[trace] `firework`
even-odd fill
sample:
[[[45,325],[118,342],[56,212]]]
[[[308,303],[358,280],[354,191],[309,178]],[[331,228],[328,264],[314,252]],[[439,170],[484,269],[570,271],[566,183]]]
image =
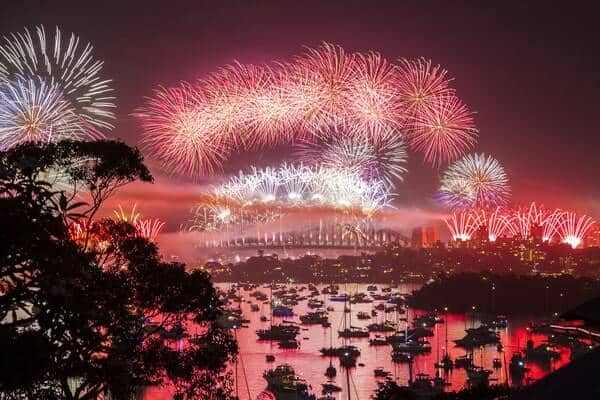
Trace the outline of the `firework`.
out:
[[[449,97],[454,95],[454,91],[449,87],[449,81],[446,77],[447,71],[441,68],[439,65],[433,66],[432,62],[423,58],[414,60],[400,59],[398,64],[397,85],[398,94],[402,102],[409,125],[415,122],[417,116],[421,114],[427,110],[435,107],[440,98]]]
[[[220,229],[232,225],[240,226],[268,222],[281,218],[282,214],[296,210],[309,210],[314,207],[321,210],[338,211],[345,215],[363,218],[370,218],[382,209],[390,206],[391,196],[385,183],[380,180],[366,181],[353,171],[329,169],[321,166],[311,167],[301,165],[285,164],[278,168],[251,169],[249,173],[241,173],[213,189],[211,194],[204,197],[197,206],[193,208],[191,221],[185,228],[189,230],[208,231]]]
[[[137,204],[134,204],[128,214],[121,205],[118,205],[118,210],[114,210],[113,213],[117,221],[126,222],[135,226],[140,218],[140,214],[137,210]]]
[[[0,149],[6,150],[20,143],[28,141],[45,142],[50,142],[62,137],[79,138],[84,131],[80,120],[64,99],[60,90],[54,85],[49,85],[42,81],[36,81],[31,79],[27,81],[5,82],[0,83]]]
[[[546,216],[543,225],[542,241],[547,242],[551,242],[556,236],[559,232],[558,228],[562,217],[563,213],[560,209],[556,209],[551,213]]]
[[[376,175],[390,184],[398,179],[404,171],[401,165],[406,157],[403,144],[406,140],[411,148],[424,153],[426,160],[436,165],[458,158],[474,144],[477,134],[471,114],[448,86],[445,71],[425,60],[403,61],[398,68],[376,53],[347,53],[340,47],[325,43],[319,48],[311,49],[291,63],[278,63],[271,66],[258,66],[233,63],[210,75],[195,85],[184,84],[179,87],[159,90],[136,115],[143,120],[145,149],[170,172],[195,177],[207,175],[218,169],[231,154],[238,151],[306,140],[317,145],[357,135],[370,146],[379,167],[375,168]],[[342,152],[360,150],[355,142]]]
[[[414,122],[409,141],[412,148],[416,151],[422,153],[426,161],[437,167],[457,159],[472,147],[476,143],[477,133],[471,113],[463,103],[454,95],[435,99],[435,104],[426,108],[418,114]]]
[[[491,242],[495,242],[497,238],[507,233],[508,226],[510,222],[507,216],[502,214],[500,207],[497,207],[494,211],[482,210],[475,212],[475,217],[477,220],[477,227],[485,226],[487,230],[488,234],[488,240]]]
[[[229,132],[227,127],[223,127],[221,120],[226,120],[228,116],[219,115],[212,109],[206,106],[199,91],[187,84],[183,84],[179,87],[167,89],[162,88],[155,91],[155,95],[136,115],[142,118],[145,135],[143,141],[144,148],[152,153],[169,171],[194,177],[201,176],[212,172],[220,167],[222,162],[228,155],[230,151],[230,146],[227,141]]]
[[[348,107],[348,100],[350,96],[350,85],[353,81],[355,69],[355,55],[346,53],[343,48],[325,42],[321,47],[316,49],[308,48],[306,54],[295,61],[305,70],[308,71],[321,91],[318,103],[312,105],[311,113],[315,115],[316,126],[334,126],[345,121],[345,114]]]
[[[438,196],[449,206],[453,208],[464,207],[493,207],[507,203],[510,192],[510,188],[508,184],[508,178],[503,168],[497,160],[483,154],[473,154],[465,157],[449,166],[442,178]]]
[[[357,125],[360,131],[368,133],[383,129],[400,128],[399,118],[402,114],[401,106],[402,104],[396,84],[398,80],[396,68],[378,53],[370,53],[366,55],[357,54],[353,79],[349,84],[347,101],[348,107],[348,112],[353,123]]]
[[[368,180],[383,180],[388,186],[393,187],[396,181],[402,181],[403,175],[406,171],[405,164],[407,160],[407,154],[405,145],[401,135],[398,135],[393,129],[383,130],[376,129],[377,137],[370,137],[351,130],[348,134],[343,134],[337,130],[336,134],[328,135],[328,139],[320,141],[304,141],[297,144],[296,155],[304,162],[314,165],[321,165],[332,170],[351,170]]]
[[[474,232],[475,232],[479,225],[478,221],[474,213],[470,212],[460,212],[456,213],[453,213],[451,217],[443,219],[450,231],[453,240],[458,240],[465,241],[470,240]]]
[[[301,164],[298,166],[284,164],[280,169],[279,174],[281,177],[281,183],[285,190],[285,195],[290,202],[301,202],[305,194],[309,184],[309,180],[311,176],[308,172],[306,167]]]
[[[4,36],[0,44],[0,84],[1,100],[0,141],[2,148],[28,140],[59,140],[63,138],[72,138],[79,139],[90,136],[94,138],[100,136],[102,130],[112,129],[113,110],[114,106],[110,81],[100,78],[104,63],[93,58],[93,48],[90,44],[82,45],[79,38],[72,33],[67,40],[63,40],[61,32],[57,27],[53,37],[47,37],[44,27],[39,26],[33,35],[29,30]]]
[[[139,220],[135,223],[135,227],[137,232],[140,236],[149,240],[155,242],[165,223],[157,219],[142,219],[144,220]]]
[[[592,218],[585,215],[579,216],[573,212],[565,212],[560,217],[560,222],[557,229],[561,242],[568,244],[573,248],[580,246],[589,229],[593,226],[595,222]]]
[[[525,239],[529,238],[532,232],[532,229],[536,228],[540,229],[546,224],[546,214],[543,206],[537,206],[535,202],[532,202],[528,208],[520,208],[514,211],[509,223],[508,228],[513,236]]]

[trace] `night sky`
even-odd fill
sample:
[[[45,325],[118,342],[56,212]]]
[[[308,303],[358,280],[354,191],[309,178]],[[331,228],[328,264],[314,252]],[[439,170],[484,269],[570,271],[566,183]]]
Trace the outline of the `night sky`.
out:
[[[350,51],[378,51],[391,60],[401,57],[427,57],[447,68],[460,98],[474,111],[480,138],[475,151],[493,154],[504,166],[510,176],[515,204],[536,200],[550,206],[561,206],[600,217],[600,128],[600,47],[600,12],[589,3],[569,2],[560,7],[547,2],[520,4],[525,2],[475,2],[471,5],[452,1],[433,2],[369,1],[206,2],[196,1],[16,1],[2,0],[0,7],[0,30],[3,34],[44,23],[47,29],[57,25],[65,32],[76,32],[83,40],[93,42],[96,57],[106,61],[103,75],[114,80],[118,109],[116,128],[111,135],[134,145],[138,144],[141,131],[139,123],[130,115],[158,85],[173,85],[182,80],[194,80],[236,59],[243,63],[258,63],[289,59],[303,51],[303,46],[318,46],[322,40],[335,43]],[[157,168],[152,168],[158,183],[153,187],[136,185],[121,195],[121,203],[146,197],[146,212],[169,220],[169,226],[174,229],[186,215],[198,190],[191,182],[163,177]],[[430,208],[440,171],[434,171],[412,152],[408,176],[399,189],[399,204]],[[281,162],[281,151],[251,155],[262,165]],[[226,168],[233,172],[250,158],[240,156]]]

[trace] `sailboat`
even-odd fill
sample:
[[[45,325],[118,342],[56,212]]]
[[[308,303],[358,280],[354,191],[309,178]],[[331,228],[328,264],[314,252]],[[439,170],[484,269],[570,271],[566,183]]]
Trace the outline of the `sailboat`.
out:
[[[349,327],[346,324],[346,315],[343,316],[343,329],[338,332],[339,337],[346,338],[369,338],[369,332],[368,330],[356,327],[353,327],[351,321],[352,317],[351,312],[351,303],[348,301],[349,319],[350,322]],[[344,302],[344,308],[346,309],[347,302]]]
[[[330,354],[329,361],[330,361],[328,366],[325,372],[325,376],[329,377],[327,378],[332,378],[336,376],[337,375],[337,371],[335,367],[333,366],[332,361],[332,357]],[[329,329],[330,331],[330,349],[333,349],[333,329],[330,325]]]
[[[269,321],[270,325],[270,329],[272,332],[273,325],[272,327],[273,313],[272,293],[273,287],[273,283],[271,283],[270,290],[270,302],[269,300],[270,313],[271,313]],[[272,340],[269,341],[270,350],[269,354],[265,355],[266,362],[270,363],[275,361],[275,356],[273,355],[272,346]]]

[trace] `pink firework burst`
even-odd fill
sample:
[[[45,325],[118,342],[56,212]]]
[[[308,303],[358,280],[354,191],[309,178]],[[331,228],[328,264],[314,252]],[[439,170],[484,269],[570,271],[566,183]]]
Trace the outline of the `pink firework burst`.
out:
[[[436,105],[440,98],[451,97],[454,95],[454,90],[449,87],[449,80],[446,76],[447,72],[438,65],[433,65],[431,61],[423,58],[413,60],[403,59],[398,60],[397,73],[397,81],[396,85],[400,99],[403,105],[406,122],[410,127],[415,121],[417,116]]]
[[[409,139],[409,143],[414,150],[422,153],[426,161],[436,167],[459,158],[476,143],[477,133],[472,114],[462,102],[456,96],[448,96],[435,99],[432,107],[427,107],[417,114]]]
[[[345,120],[348,109],[349,87],[355,75],[355,55],[346,53],[344,49],[329,43],[325,43],[317,49],[308,48],[304,56],[297,59],[297,63],[307,72],[321,89],[322,93],[319,97],[319,103],[313,106],[313,112],[320,127],[333,126]]]
[[[155,91],[154,97],[148,100],[145,106],[135,114],[141,119],[145,132],[142,145],[172,173],[187,175],[193,177],[202,176],[219,169],[224,159],[229,155],[231,149],[221,123],[214,118],[228,119],[228,116],[219,115],[214,106],[208,107],[202,92],[186,83],[174,88],[161,88]]]
[[[396,84],[398,80],[397,69],[378,53],[370,53],[366,55],[358,54],[356,58],[354,76],[349,85],[347,102],[350,118],[362,132],[368,133],[400,127],[402,112],[402,104]]]

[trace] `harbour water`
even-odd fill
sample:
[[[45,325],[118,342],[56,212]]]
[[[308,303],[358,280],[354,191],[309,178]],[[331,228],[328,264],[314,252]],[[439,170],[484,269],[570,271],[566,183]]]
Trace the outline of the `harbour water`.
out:
[[[360,348],[361,354],[357,360],[357,367],[350,369],[350,389],[353,399],[370,399],[382,378],[374,378],[374,369],[380,367],[390,372],[390,377],[406,385],[410,376],[408,363],[398,364],[391,361],[391,346],[370,346],[368,338],[341,339],[336,332],[342,327],[344,316],[344,302],[331,302],[328,295],[321,295],[314,298],[325,302],[324,307],[334,307],[327,313],[332,326],[326,329],[320,325],[300,325],[299,349],[280,349],[277,342],[260,341],[255,330],[269,328],[270,321],[261,321],[261,316],[270,317],[269,305],[250,297],[250,292],[240,289],[239,294],[244,299],[240,304],[244,317],[250,321],[244,328],[237,329],[235,333],[240,346],[240,354],[237,365],[231,367],[237,377],[235,388],[240,400],[255,399],[267,387],[262,375],[263,371],[281,364],[290,364],[299,376],[306,380],[316,394],[321,396],[321,384],[330,382],[342,387],[342,392],[336,393],[335,398],[346,399],[348,387],[337,358],[332,359],[334,365],[338,370],[338,377],[330,380],[323,375],[331,359],[321,355],[320,348],[350,344]],[[529,323],[537,321],[535,316],[514,318],[508,315],[508,327],[497,330],[504,350],[499,353],[496,344],[474,349],[472,357],[475,364],[493,371],[489,383],[518,383],[511,381],[507,363],[514,352],[524,348],[528,339],[532,339],[536,346],[547,338],[542,335],[532,335],[527,328]],[[433,378],[436,373],[435,362],[443,356],[446,346],[446,329],[448,340],[448,350],[452,359],[465,355],[467,351],[455,345],[453,341],[464,337],[466,328],[477,327],[481,322],[477,318],[463,314],[446,314],[442,311],[438,314],[445,321],[433,326],[434,336],[427,339],[431,345],[431,352],[414,357],[412,369],[413,376],[420,373],[427,374]],[[352,326],[363,327],[375,322],[382,322],[384,318],[398,323],[400,330],[404,329],[403,315],[379,311],[377,316],[364,320],[357,319],[356,314],[362,311],[370,315],[373,308],[382,301],[371,303],[351,304]],[[561,348],[560,359],[552,362],[528,363],[529,371],[523,381],[539,379],[552,370],[560,367],[569,361],[569,349]],[[447,390],[459,390],[467,385],[467,376],[464,368],[455,368],[449,372],[436,371],[448,381]],[[165,400],[173,398],[169,388],[151,388],[145,392],[144,400]],[[307,305],[307,301],[303,300],[293,307],[294,317],[285,317],[286,321],[300,322],[298,317],[312,310]],[[340,293],[367,293],[367,285],[359,284],[340,285]],[[401,284],[392,291],[400,293],[408,293],[418,288],[419,284]],[[416,315],[425,314],[423,310],[409,310],[408,319],[410,324]],[[276,360],[270,363],[266,362],[265,356],[272,352]],[[251,303],[260,305],[258,311],[251,311]],[[499,359],[501,366],[494,368],[494,359]],[[280,323],[284,318],[274,317],[273,323]],[[230,285],[220,283],[219,287],[226,290]],[[308,296],[309,290],[297,293],[302,296]],[[268,294],[270,289],[258,287],[264,293]],[[300,289],[303,285],[287,285]],[[380,292],[385,285],[376,285]],[[238,301],[230,306],[238,308]],[[320,290],[325,286],[317,285]]]

